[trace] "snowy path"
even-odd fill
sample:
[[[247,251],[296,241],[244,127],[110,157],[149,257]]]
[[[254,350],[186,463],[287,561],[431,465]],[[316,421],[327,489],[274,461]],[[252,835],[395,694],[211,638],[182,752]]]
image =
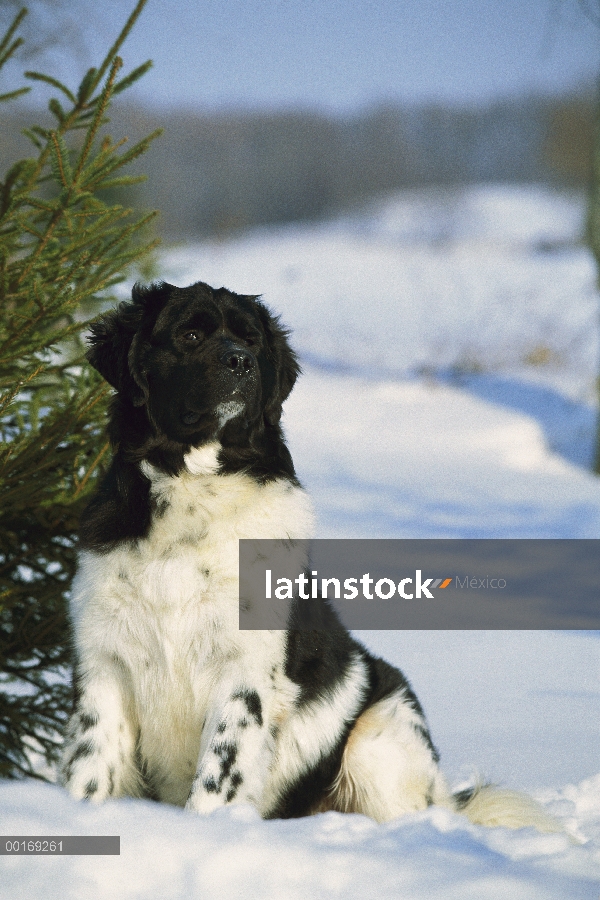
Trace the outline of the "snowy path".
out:
[[[286,404],[284,423],[297,468],[318,506],[320,537],[594,538],[600,535],[600,480],[548,451],[541,429],[534,420],[440,383],[378,381],[330,375],[308,369]]]

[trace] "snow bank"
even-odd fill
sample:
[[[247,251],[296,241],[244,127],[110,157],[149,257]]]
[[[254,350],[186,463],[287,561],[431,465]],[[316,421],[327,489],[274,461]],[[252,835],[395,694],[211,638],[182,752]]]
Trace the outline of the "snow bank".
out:
[[[94,900],[141,897],[165,900],[200,898],[319,900],[331,897],[388,900],[467,900],[471,898],[491,900],[597,900],[600,875],[598,843],[576,844],[566,835],[539,835],[527,829],[517,832],[476,828],[460,817],[438,808],[380,826],[363,817],[329,813],[308,819],[263,822],[250,807],[236,807],[200,819],[175,809],[139,801],[114,801],[97,808],[70,800],[59,788],[28,783],[0,786],[3,834],[118,834],[121,838],[121,857],[1,858],[0,898],[24,897],[66,900],[85,897]],[[558,793],[549,806],[564,809],[567,819],[599,800],[600,779],[572,788],[573,799]]]

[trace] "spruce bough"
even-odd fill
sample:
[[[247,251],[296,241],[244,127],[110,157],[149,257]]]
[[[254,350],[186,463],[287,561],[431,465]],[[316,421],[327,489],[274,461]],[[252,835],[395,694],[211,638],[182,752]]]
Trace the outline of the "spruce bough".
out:
[[[146,236],[154,213],[141,216],[105,198],[142,179],[122,171],[145,152],[158,131],[129,148],[125,138],[116,142],[106,133],[107,113],[113,98],[140,78],[151,66],[150,61],[123,77],[119,49],[147,1],[140,0],[99,68],[90,69],[75,92],[51,76],[36,72],[25,72],[26,78],[52,86],[60,96],[49,100],[52,126],[33,125],[25,131],[33,146],[33,157],[16,161],[0,183],[0,545],[0,777],[51,778],[60,745],[60,734],[71,706],[69,633],[66,613],[69,584],[74,571],[77,523],[109,451],[103,431],[109,390],[83,358],[85,332],[90,319],[115,298],[111,291],[157,243]],[[0,68],[17,52],[22,40],[16,36],[26,10],[19,12],[0,44]],[[30,90],[26,86],[0,95],[0,101],[10,101]]]

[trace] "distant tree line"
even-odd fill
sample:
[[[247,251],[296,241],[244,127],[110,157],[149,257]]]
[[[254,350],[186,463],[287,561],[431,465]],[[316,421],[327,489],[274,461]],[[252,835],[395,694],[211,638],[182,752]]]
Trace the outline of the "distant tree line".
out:
[[[154,111],[132,106],[121,108],[111,119],[116,133],[128,133],[132,142],[161,125],[166,135],[154,144],[143,161],[149,182],[131,188],[128,201],[139,208],[161,208],[160,233],[168,240],[224,234],[250,225],[322,219],[386,191],[412,187],[483,182],[537,182],[586,188],[590,175],[594,107],[593,90],[575,96],[514,98],[479,107],[464,108],[433,105],[405,107],[390,104],[368,108],[352,116],[333,116],[306,110],[273,112],[255,111],[201,113],[195,110]],[[13,112],[4,122],[0,140],[0,168],[21,154],[20,129],[26,116]]]

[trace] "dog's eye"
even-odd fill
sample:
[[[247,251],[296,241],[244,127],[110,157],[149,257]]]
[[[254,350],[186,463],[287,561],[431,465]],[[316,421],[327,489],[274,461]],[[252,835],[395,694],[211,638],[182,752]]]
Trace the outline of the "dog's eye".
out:
[[[184,339],[188,342],[192,342],[200,340],[200,334],[196,331],[190,331],[184,334]]]
[[[256,342],[254,338],[250,337],[246,337],[245,339],[244,337],[244,342],[248,347],[254,346]]]

